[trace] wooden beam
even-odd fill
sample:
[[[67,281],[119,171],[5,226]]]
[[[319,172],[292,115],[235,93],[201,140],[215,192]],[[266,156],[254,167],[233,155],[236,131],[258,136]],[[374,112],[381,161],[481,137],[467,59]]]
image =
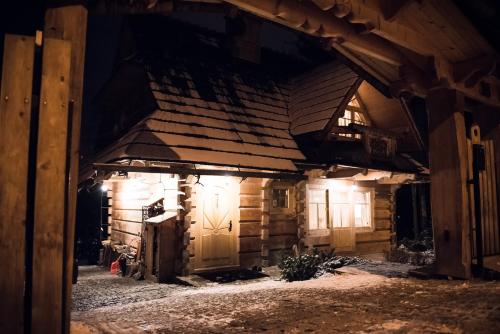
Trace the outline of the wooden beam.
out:
[[[71,41],[71,53],[70,96],[72,103],[72,122],[70,131],[71,135],[70,144],[70,165],[68,191],[68,206],[65,231],[65,271],[64,278],[65,292],[64,309],[65,313],[63,322],[65,327],[64,332],[68,333],[70,317],[72,292],[73,260],[75,233],[75,221],[78,177],[80,152],[80,130],[82,107],[84,65],[87,25],[87,9],[82,5],[74,5],[56,8],[50,8],[46,11],[45,20],[45,36]]]
[[[64,273],[66,269],[64,261],[66,207],[67,203],[66,193],[67,175],[68,106],[70,98],[70,78],[71,44],[66,41],[46,38],[44,42],[42,68],[42,75],[36,170],[33,246],[33,282],[32,305],[32,328],[38,333],[52,333],[57,334],[63,332],[63,321],[65,293]]]
[[[379,0],[379,7],[385,20],[388,21],[392,21],[396,19],[399,13],[400,13],[406,8],[414,1],[412,0]]]
[[[491,55],[481,57],[468,60],[453,64],[452,66],[453,74],[453,78],[455,82],[465,83],[463,84],[468,88],[474,86],[482,79],[487,76],[492,74],[495,69],[496,69],[498,60],[496,56]]]
[[[466,278],[471,278],[471,245],[469,211],[467,187],[467,172],[469,157],[467,153],[467,144],[464,114],[464,105],[463,96],[457,91],[444,88],[438,88],[430,91],[426,101],[429,112],[429,152],[431,176],[431,196],[432,216],[437,273],[453,277]]]
[[[149,14],[167,14],[172,12],[174,5],[174,1],[171,0],[151,2],[145,1],[132,1],[104,0],[100,0],[91,3],[90,11],[94,14],[116,15]]]
[[[0,193],[0,212],[2,216],[0,226],[0,239],[2,243],[0,250],[0,257],[7,263],[4,274],[0,276],[0,333],[24,333],[24,322],[25,270],[25,232],[27,216],[28,186],[28,170],[30,135],[32,83],[35,47],[34,37],[5,35],[2,78],[1,79],[0,110],[0,182],[2,189]]]
[[[434,49],[427,36],[423,35],[400,22],[386,20],[380,9],[374,6],[370,6],[366,1],[358,0],[349,0],[349,13],[347,17],[350,23],[364,24],[367,32],[371,32],[397,45],[402,46],[419,54],[424,55],[434,55],[439,52]]]
[[[354,27],[347,22],[324,11],[312,4],[293,0],[257,0],[253,1],[233,0],[225,1],[242,9],[263,17],[280,22],[313,35],[334,38],[336,42],[356,51],[394,65],[408,64],[408,60],[389,42],[375,35],[362,35],[358,33]]]
[[[238,170],[224,170],[216,169],[212,170],[206,169],[197,169],[185,167],[174,167],[152,166],[136,166],[117,164],[95,163],[93,165],[95,170],[106,172],[135,172],[154,173],[177,174],[200,175],[238,176],[241,177],[257,177],[279,179],[289,179],[298,180],[307,179],[307,177],[301,174],[297,173],[273,172],[242,171]]]
[[[368,108],[367,107],[359,93],[359,91],[356,91],[355,96],[358,103],[359,104],[361,113],[364,115],[365,119],[366,122],[368,126],[374,126],[373,123],[373,122],[368,112]]]

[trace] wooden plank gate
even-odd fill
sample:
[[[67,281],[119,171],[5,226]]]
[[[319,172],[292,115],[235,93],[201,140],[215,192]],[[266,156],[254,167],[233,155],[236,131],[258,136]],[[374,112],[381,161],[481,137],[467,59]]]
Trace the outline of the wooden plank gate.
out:
[[[69,162],[67,158],[69,146],[70,98],[69,94],[71,45],[67,41],[49,38],[42,39],[40,34],[36,37],[6,35],[2,79],[2,102],[0,106],[1,145],[0,158],[0,183],[4,189],[0,193],[0,212],[9,215],[0,225],[0,234],[7,247],[1,247],[0,254],[14,271],[0,278],[0,290],[3,297],[0,301],[0,327],[2,332],[9,333],[34,332],[47,333],[61,333],[65,325],[61,316],[66,305],[65,234],[67,223]],[[37,55],[43,46],[41,69],[37,68]]]
[[[0,249],[0,256],[8,265],[7,273],[0,276],[0,333],[68,333],[70,318],[76,197],[78,173],[80,124],[83,83],[83,70],[87,24],[87,9],[78,2],[72,5],[49,1],[45,15],[44,33],[37,32],[36,37],[12,35],[6,35],[3,54],[0,107],[0,212],[3,216],[0,222],[0,235],[3,245]]]

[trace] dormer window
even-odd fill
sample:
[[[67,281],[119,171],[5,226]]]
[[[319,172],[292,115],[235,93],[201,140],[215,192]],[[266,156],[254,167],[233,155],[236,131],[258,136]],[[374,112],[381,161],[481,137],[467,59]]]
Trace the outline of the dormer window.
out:
[[[346,127],[352,123],[362,125],[367,125],[366,120],[356,96],[354,95],[346,107],[343,114],[338,120],[338,127]],[[338,133],[339,136],[351,138],[356,139],[361,139],[361,134],[345,133]]]

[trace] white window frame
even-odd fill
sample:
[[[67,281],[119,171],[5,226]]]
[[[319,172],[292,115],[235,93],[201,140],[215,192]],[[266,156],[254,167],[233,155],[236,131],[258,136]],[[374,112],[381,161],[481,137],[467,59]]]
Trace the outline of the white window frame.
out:
[[[375,230],[374,218],[375,212],[375,192],[373,188],[361,187],[357,187],[357,190],[350,190],[349,199],[351,207],[350,217],[351,219],[351,228],[354,228],[358,232],[369,232]],[[369,211],[370,216],[369,218],[370,226],[365,226],[359,227],[355,225],[355,206],[353,192],[370,193]],[[333,219],[334,215],[334,210],[333,193],[330,197],[331,222],[330,224],[332,229],[339,228],[348,228],[346,227],[335,227]],[[331,193],[336,192],[332,188]]]

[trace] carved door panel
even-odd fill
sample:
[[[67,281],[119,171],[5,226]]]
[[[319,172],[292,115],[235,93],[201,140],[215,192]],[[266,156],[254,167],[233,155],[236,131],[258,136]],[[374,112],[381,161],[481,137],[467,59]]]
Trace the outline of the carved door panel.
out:
[[[196,255],[198,264],[196,269],[204,268],[229,266],[237,264],[236,233],[238,199],[239,194],[237,185],[232,178],[222,177],[203,177],[203,186],[198,186],[198,191],[199,195],[197,205],[199,211],[197,223],[199,227],[198,239],[195,246],[198,251]]]

